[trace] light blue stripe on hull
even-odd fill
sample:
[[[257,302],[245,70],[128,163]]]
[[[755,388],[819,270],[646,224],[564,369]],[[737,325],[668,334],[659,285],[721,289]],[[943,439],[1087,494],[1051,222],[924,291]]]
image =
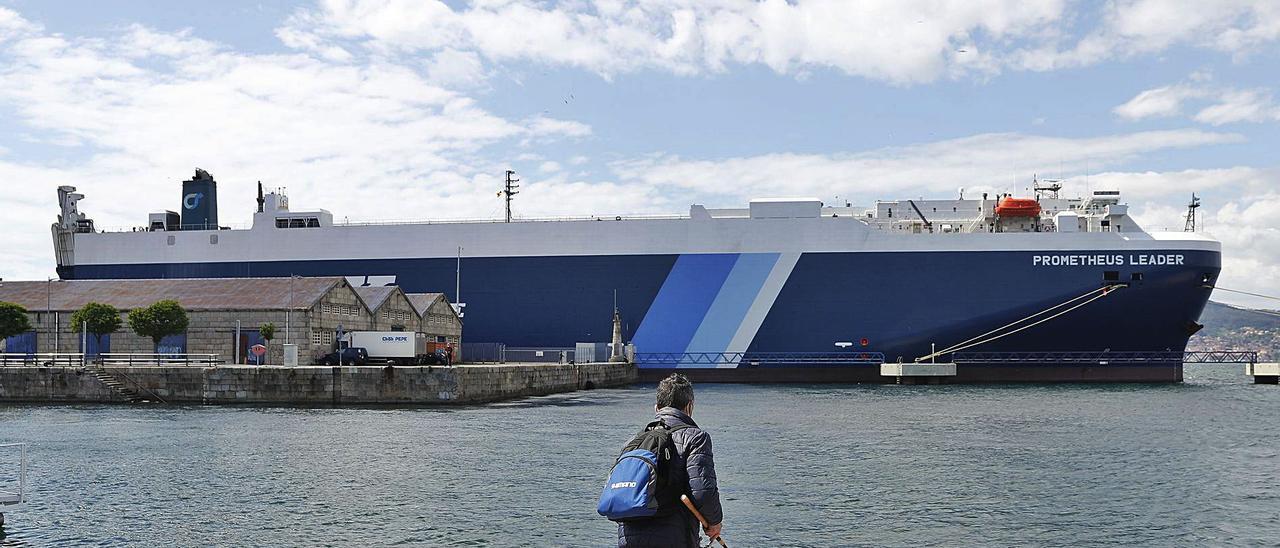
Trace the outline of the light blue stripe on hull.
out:
[[[681,255],[676,261],[640,325],[633,340],[637,348],[651,349],[655,352],[684,352],[697,332],[738,259],[738,254],[701,254],[697,255]]]
[[[733,268],[725,280],[697,331],[686,347],[674,352],[721,352],[726,351],[741,326],[749,309],[759,294],[772,269],[778,260],[779,254],[742,254],[738,258]]]

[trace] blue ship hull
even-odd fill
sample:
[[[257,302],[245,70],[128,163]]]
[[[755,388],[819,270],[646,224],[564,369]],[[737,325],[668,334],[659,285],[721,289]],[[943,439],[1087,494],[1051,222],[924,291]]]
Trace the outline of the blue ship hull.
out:
[[[1181,265],[1145,265],[1121,252],[1097,251],[1099,255],[1121,258],[1116,265],[1043,265],[1032,259],[1042,251],[809,252],[801,254],[757,328],[750,332],[748,352],[832,352],[836,342],[851,341],[859,348],[883,353],[888,361],[907,361],[970,338],[1108,284],[1126,284],[1105,297],[1045,323],[974,349],[984,351],[1183,351],[1220,270],[1220,253],[1193,249],[1160,251],[1182,255]],[[466,302],[465,337],[468,342],[501,342],[511,346],[567,347],[579,342],[609,340],[615,290],[627,337],[642,352],[720,352],[743,331],[742,317],[762,288],[777,254],[652,255],[467,258],[462,261],[461,300]],[[58,268],[64,279],[171,278],[354,275],[393,275],[406,292],[426,292],[455,287],[454,258],[215,263],[84,265]],[[1181,364],[1125,368],[979,367],[969,371],[989,370],[982,380],[1181,380]],[[872,367],[810,367],[793,365],[698,371],[697,377],[725,380],[764,381],[879,381]],[[657,368],[643,373],[650,377],[666,371]]]

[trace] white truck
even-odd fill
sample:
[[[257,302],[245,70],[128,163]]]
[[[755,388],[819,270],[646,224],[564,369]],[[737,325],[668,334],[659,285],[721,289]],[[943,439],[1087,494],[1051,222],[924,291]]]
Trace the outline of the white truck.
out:
[[[341,348],[365,348],[370,362],[383,362],[400,365],[414,365],[424,363],[429,359],[425,334],[412,332],[390,331],[357,331],[345,334],[341,340]]]

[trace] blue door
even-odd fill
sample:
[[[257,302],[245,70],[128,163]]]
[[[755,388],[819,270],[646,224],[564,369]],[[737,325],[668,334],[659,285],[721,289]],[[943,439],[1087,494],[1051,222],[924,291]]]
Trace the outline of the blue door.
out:
[[[257,329],[242,329],[240,334],[239,349],[239,355],[234,363],[260,365],[265,362],[266,356],[259,357],[254,355],[249,351],[251,347],[258,344],[265,344],[264,340]]]
[[[172,357],[177,357],[171,355],[183,354],[187,354],[187,336],[184,332],[183,334],[171,335],[164,337],[157,346],[156,350],[156,354],[169,355]]]
[[[6,338],[5,353],[24,354],[31,354],[37,352],[37,341],[36,332],[33,331]]]
[[[85,358],[98,356],[103,353],[111,353],[111,334],[105,334],[101,335],[101,342],[91,333],[86,336],[82,335],[78,336],[81,344],[81,351],[85,354]],[[87,338],[87,349],[83,347]]]

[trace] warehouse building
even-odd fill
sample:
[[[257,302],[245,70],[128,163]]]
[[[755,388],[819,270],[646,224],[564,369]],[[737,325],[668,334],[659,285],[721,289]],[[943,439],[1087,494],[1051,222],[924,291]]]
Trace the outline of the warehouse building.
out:
[[[447,299],[443,293],[411,293],[406,295],[415,312],[420,318],[420,326],[419,331],[425,333],[434,338],[434,343],[446,345],[454,349],[454,356],[455,360],[461,360],[462,322],[455,308]]]
[[[380,288],[380,309],[388,311],[389,322],[379,320],[359,292],[343,277],[296,277],[284,278],[167,279],[0,282],[0,302],[12,302],[27,308],[34,331],[5,340],[5,352],[16,353],[149,353],[157,351],[150,338],[135,335],[127,324],[127,312],[167,299],[176,300],[188,312],[189,324],[186,334],[165,338],[158,349],[163,353],[217,354],[225,362],[250,363],[257,360],[249,350],[260,343],[268,348],[264,363],[283,363],[283,342],[297,344],[300,363],[308,363],[336,347],[337,331],[388,330],[394,325],[410,332],[424,326],[409,299],[398,287]],[[68,324],[72,313],[91,301],[106,304],[121,310],[122,326],[119,332],[103,336],[101,344],[91,335],[86,340]],[[431,337],[460,334],[460,322],[425,332]],[[269,343],[261,337],[260,325],[272,323],[277,331]],[[402,310],[409,310],[408,318],[398,313]]]

